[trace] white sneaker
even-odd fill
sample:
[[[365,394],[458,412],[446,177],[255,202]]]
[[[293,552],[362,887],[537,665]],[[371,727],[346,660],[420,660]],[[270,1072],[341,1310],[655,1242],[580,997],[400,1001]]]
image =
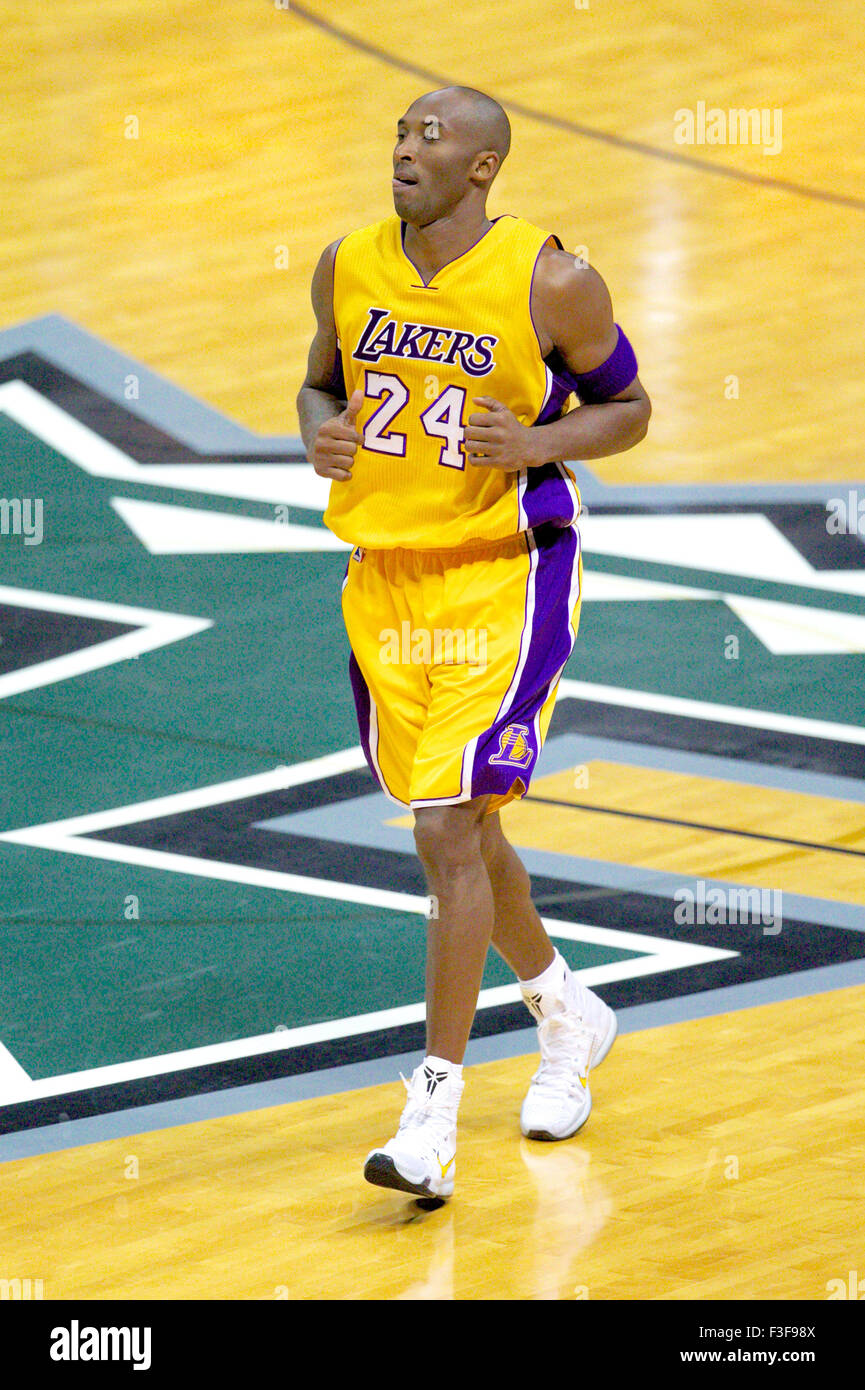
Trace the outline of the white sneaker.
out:
[[[572,1136],[585,1124],[591,1111],[592,1101],[588,1081],[590,1068],[599,1064],[609,1052],[617,1032],[616,1016],[611,1009],[568,970],[563,995],[533,994],[523,989],[524,1002],[537,1020],[541,1064],[533,1077],[521,1110],[521,1131],[526,1137],[541,1140],[561,1140]]]
[[[380,1148],[371,1151],[365,1162],[364,1177],[371,1183],[429,1197],[449,1198],[454,1192],[457,1110],[465,1084],[453,1074],[437,1070],[425,1061],[414,1072],[410,1082],[402,1077],[408,1096],[396,1136]]]

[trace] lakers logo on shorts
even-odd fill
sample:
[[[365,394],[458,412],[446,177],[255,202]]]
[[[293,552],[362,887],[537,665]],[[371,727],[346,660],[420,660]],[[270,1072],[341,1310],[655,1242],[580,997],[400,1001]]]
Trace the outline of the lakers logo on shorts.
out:
[[[499,750],[488,759],[488,763],[527,768],[534,756],[534,752],[528,741],[529,730],[527,726],[515,723],[507,726],[500,735]]]

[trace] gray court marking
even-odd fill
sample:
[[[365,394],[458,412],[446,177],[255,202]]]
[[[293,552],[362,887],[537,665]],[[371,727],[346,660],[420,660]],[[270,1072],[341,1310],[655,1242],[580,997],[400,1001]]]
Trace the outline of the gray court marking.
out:
[[[127,410],[173,436],[188,447],[201,451],[260,453],[264,462],[269,452],[283,453],[304,448],[298,435],[259,436],[190,395],[176,385],[59,315],[48,315],[0,332],[0,356],[5,358],[21,352],[33,351]],[[125,397],[126,379],[132,373],[138,378],[139,399],[131,401]]]
[[[728,759],[613,740],[567,734],[549,739],[543,750],[535,778],[579,767],[597,758],[642,766],[842,799],[856,803],[865,800],[865,785],[862,781]],[[404,813],[381,793],[374,793],[308,811],[296,812],[256,823],[256,828],[411,855],[415,853],[411,829],[385,823]],[[631,891],[671,899],[676,890],[695,884],[695,877],[576,856],[517,847],[528,873],[622,891]],[[802,895],[783,890],[783,912],[787,917],[865,932],[865,906]],[[728,879],[701,878],[707,888],[750,887]]]

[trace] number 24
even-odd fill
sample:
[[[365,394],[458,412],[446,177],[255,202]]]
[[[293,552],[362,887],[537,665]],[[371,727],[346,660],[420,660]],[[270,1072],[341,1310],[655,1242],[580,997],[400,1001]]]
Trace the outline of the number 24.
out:
[[[365,394],[375,399],[386,397],[366,423],[364,430],[364,447],[373,451],[399,457],[406,457],[406,434],[390,431],[389,427],[409,400],[409,392],[399,377],[388,373],[366,372]],[[466,398],[466,390],[450,384],[422,413],[419,418],[427,435],[443,440],[438,463],[443,466],[464,470],[465,459],[461,449],[465,433],[462,416]]]

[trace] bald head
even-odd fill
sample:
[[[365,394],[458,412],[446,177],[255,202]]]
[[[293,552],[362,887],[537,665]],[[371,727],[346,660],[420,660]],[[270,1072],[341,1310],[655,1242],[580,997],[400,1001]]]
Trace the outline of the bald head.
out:
[[[441,216],[467,198],[484,200],[510,147],[510,124],[504,109],[494,98],[472,87],[452,86],[429,92],[415,99],[397,125],[397,144],[394,155],[395,182],[394,191],[396,210],[403,219],[420,226]]]
[[[475,153],[485,150],[493,150],[498,154],[500,164],[509,153],[511,137],[510,122],[503,108],[495,99],[476,89],[460,86],[453,86],[430,93],[420,100],[443,104],[458,132],[471,139]]]

